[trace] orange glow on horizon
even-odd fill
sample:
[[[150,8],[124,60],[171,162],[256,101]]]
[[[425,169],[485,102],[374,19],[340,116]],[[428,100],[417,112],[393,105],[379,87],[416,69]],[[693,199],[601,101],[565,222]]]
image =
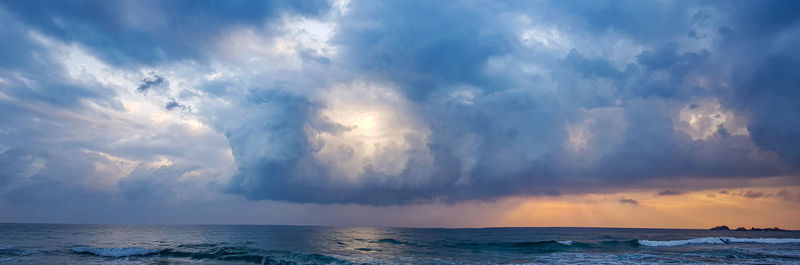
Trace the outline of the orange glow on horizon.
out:
[[[570,195],[554,197],[533,197],[511,199],[517,202],[515,207],[510,207],[506,214],[497,220],[497,226],[532,226],[537,227],[558,226],[581,227],[621,227],[644,228],[708,228],[720,225],[727,225],[733,229],[737,227],[779,227],[785,229],[800,230],[800,197],[796,194],[797,187],[788,188],[752,188],[723,191],[719,189],[694,191],[676,195],[657,195],[657,191],[644,191],[603,194]]]

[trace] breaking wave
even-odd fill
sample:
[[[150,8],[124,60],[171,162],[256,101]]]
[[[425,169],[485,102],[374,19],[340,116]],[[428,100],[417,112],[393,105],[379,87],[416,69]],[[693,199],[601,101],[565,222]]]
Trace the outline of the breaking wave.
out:
[[[487,250],[498,250],[536,252],[550,252],[573,251],[580,249],[611,249],[645,247],[663,247],[680,246],[694,244],[730,244],[743,243],[776,244],[800,243],[800,238],[747,238],[725,237],[704,237],[681,240],[665,240],[661,241],[653,240],[628,240],[626,241],[614,240],[595,242],[561,241],[552,240],[540,241],[506,242],[478,243],[461,243],[453,246],[459,248],[469,248]]]
[[[775,244],[796,243],[800,243],[800,238],[747,238],[725,237],[705,237],[703,238],[695,238],[683,240],[668,240],[664,241],[644,240],[638,240],[638,244],[644,246],[655,247],[678,246],[693,244],[720,244],[743,243],[752,243]]]

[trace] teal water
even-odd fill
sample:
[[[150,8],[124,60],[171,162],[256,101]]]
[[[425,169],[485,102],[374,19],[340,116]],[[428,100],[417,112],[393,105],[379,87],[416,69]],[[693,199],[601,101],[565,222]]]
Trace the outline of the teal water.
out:
[[[342,227],[205,225],[179,226],[26,224],[0,224],[0,264],[576,264],[661,264],[668,263],[691,264],[800,264],[800,232],[790,231],[775,232],[771,231],[757,232],[662,229],[558,228],[509,228],[453,229]]]

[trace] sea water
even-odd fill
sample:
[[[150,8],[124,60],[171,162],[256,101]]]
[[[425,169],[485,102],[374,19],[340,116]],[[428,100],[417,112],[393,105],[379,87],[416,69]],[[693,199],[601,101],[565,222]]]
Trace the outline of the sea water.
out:
[[[697,264],[800,264],[800,232],[788,231],[724,231],[665,229],[582,228],[504,228],[458,229],[282,226],[208,225],[171,225],[165,226],[109,225],[17,224],[0,224],[0,264],[577,264],[662,264],[666,263]]]

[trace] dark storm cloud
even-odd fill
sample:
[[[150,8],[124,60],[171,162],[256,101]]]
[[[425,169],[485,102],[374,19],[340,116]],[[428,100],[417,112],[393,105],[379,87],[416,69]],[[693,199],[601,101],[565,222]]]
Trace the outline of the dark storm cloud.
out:
[[[789,54],[773,54],[754,63],[758,66],[754,69],[748,69],[747,73],[743,73],[745,79],[737,86],[735,102],[752,115],[752,122],[748,125],[748,129],[751,133],[753,142],[763,148],[777,152],[783,157],[795,164],[800,163],[800,118],[800,103],[800,76],[796,73],[800,72],[800,51]],[[793,36],[795,43],[800,43],[800,37]]]
[[[334,60],[351,72],[392,83],[417,107],[408,111],[419,116],[431,129],[429,148],[434,160],[433,175],[424,186],[397,188],[367,181],[351,186],[325,182],[326,171],[307,159],[316,150],[306,142],[298,120],[312,118],[315,112],[293,111],[298,106],[279,102],[270,104],[292,115],[289,123],[272,121],[262,125],[245,125],[228,133],[240,170],[233,181],[234,191],[250,198],[313,202],[349,202],[379,204],[486,199],[518,194],[556,194],[612,187],[644,185],[647,180],[686,177],[724,179],[797,174],[798,119],[797,86],[795,51],[788,46],[798,44],[793,16],[773,20],[755,13],[777,9],[786,2],[737,2],[720,7],[716,3],[635,1],[530,3],[393,1],[385,2],[352,2],[347,16],[342,18],[333,41],[341,47],[341,54]],[[698,101],[709,98],[717,99],[722,107],[739,116],[750,117],[749,135],[731,134],[734,125],[716,126],[713,133],[698,140],[675,128],[682,108],[699,109]],[[561,56],[554,50],[532,49],[520,43],[518,34],[525,29],[512,17],[529,14],[534,22],[564,30],[561,34],[572,34],[575,47]],[[591,43],[612,35],[617,33],[644,48],[620,67],[611,57],[592,55]],[[249,150],[254,131],[288,140],[275,147],[282,160],[268,159],[273,155],[257,154],[261,162],[252,165],[254,157],[239,150]],[[565,128],[577,124],[595,137],[591,145],[572,154],[564,149],[570,138]],[[466,87],[472,96],[467,104],[450,96]],[[529,64],[539,65],[550,73],[531,74],[519,70]],[[711,44],[692,50],[684,46],[707,39]],[[751,30],[763,24],[773,33],[764,35]],[[460,150],[468,142],[474,152],[465,155]],[[697,83],[698,77],[712,79],[712,84]],[[753,47],[773,42],[772,48]],[[741,21],[740,14],[754,19]]]
[[[174,127],[161,134],[142,133],[135,141],[121,141],[113,134],[78,119],[63,120],[63,113],[90,113],[95,120],[124,121],[87,110],[83,102],[117,105],[115,90],[100,83],[75,81],[60,62],[63,56],[39,36],[68,45],[76,44],[112,66],[133,70],[144,65],[159,71],[125,88],[143,93],[173,86],[183,90],[161,96],[182,95],[157,104],[160,110],[187,109],[190,103],[201,121],[226,137],[237,168],[228,182],[214,187],[252,200],[387,205],[444,201],[491,200],[510,195],[549,195],[629,188],[662,188],[647,181],[685,178],[708,179],[746,179],[775,176],[797,176],[800,159],[800,78],[798,4],[790,1],[705,2],[615,1],[578,2],[414,1],[352,1],[341,14],[328,16],[329,3],[322,1],[219,2],[215,1],[88,1],[79,3],[43,1],[8,1],[0,3],[0,97],[0,135],[0,182],[8,196],[22,200],[25,194],[56,195],[39,188],[49,181],[59,183],[58,170],[76,169],[67,178],[94,175],[85,169],[100,158],[80,150],[101,150],[143,160],[159,156],[192,157],[203,143],[191,141],[193,132]],[[409,134],[396,140],[419,149],[398,150],[376,148],[380,152],[394,152],[406,158],[400,170],[380,170],[379,160],[364,164],[362,174],[346,180],[336,179],[331,165],[319,162],[314,155],[335,142],[320,140],[320,135],[342,136],[355,129],[322,114],[332,106],[320,99],[327,88],[360,79],[388,86],[404,101],[395,114],[422,124],[421,135]],[[332,40],[336,53],[322,55],[290,36],[283,40],[300,63],[267,57],[269,66],[299,65],[271,73],[248,63],[230,62],[216,53],[232,47],[219,47],[219,39],[241,28],[276,37],[280,30],[270,28],[287,13],[335,22]],[[194,163],[160,167],[139,165],[115,187],[124,199],[165,198],[180,187],[178,177],[200,167]],[[211,60],[228,76],[210,78],[210,72],[173,80],[174,73],[157,68],[186,61],[203,64]],[[51,151],[39,148],[60,134],[69,135]],[[337,155],[346,160],[354,158],[354,146],[340,146]],[[694,125],[680,117],[682,110],[701,120]],[[25,105],[32,102],[56,106],[49,110]],[[619,203],[637,205],[635,200],[622,198]],[[732,116],[747,120],[737,125]]]
[[[686,12],[694,3],[687,1],[675,1],[666,5],[656,1],[645,1],[625,0],[623,1],[599,1],[588,3],[581,1],[555,1],[553,7],[559,9],[559,15],[565,14],[569,17],[563,19],[574,19],[576,25],[581,27],[592,33],[600,33],[606,30],[611,29],[622,32],[628,36],[644,42],[658,43],[678,34],[685,34],[685,30],[692,21],[692,13]]]
[[[800,19],[800,3],[792,1],[772,1],[761,3],[743,1],[738,3],[732,11],[739,19],[731,20],[729,25],[719,29],[725,35],[725,42],[721,45],[736,62],[733,71],[735,75],[730,105],[747,112],[753,117],[747,129],[751,132],[752,139],[759,147],[776,152],[788,161],[797,165],[800,161],[800,119],[795,118],[800,114],[800,104],[796,104],[800,98],[800,77],[796,74],[800,68],[800,52],[795,48],[800,42],[800,36],[797,24]]]
[[[347,18],[341,22],[341,28],[334,41],[342,46],[346,64],[352,65],[355,71],[365,71],[401,84],[409,98],[420,101],[443,85],[454,83],[480,83],[489,82],[481,72],[486,60],[491,56],[503,54],[508,52],[514,37],[499,22],[492,12],[498,11],[498,4],[490,2],[476,2],[472,3],[456,2],[404,1],[377,2],[364,1],[353,4]]]

